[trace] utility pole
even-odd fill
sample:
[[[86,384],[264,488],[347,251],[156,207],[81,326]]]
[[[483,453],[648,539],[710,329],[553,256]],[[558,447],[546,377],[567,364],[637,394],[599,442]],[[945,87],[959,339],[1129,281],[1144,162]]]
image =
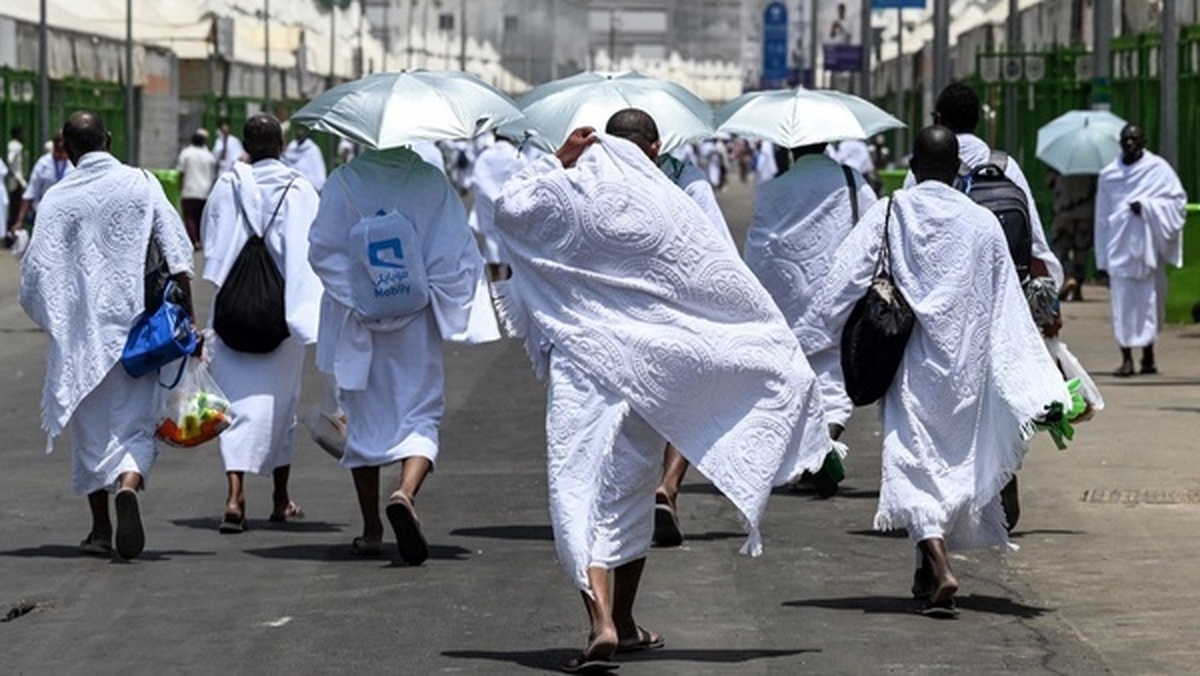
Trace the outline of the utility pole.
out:
[[[460,0],[460,40],[459,63],[459,70],[463,72],[467,72],[467,47],[468,43],[467,26],[467,11],[466,0]]]
[[[414,11],[416,0],[410,0],[408,7],[406,47],[407,55],[406,68],[411,71],[414,67],[413,28],[414,20]]]
[[[557,0],[550,0],[549,10],[550,20],[550,35],[551,39],[550,60],[550,80],[558,80],[557,40]]]
[[[264,0],[264,112],[270,112],[270,48],[269,25],[270,21],[269,6],[269,0]]]
[[[1093,7],[1093,68],[1092,91],[1092,109],[1109,110],[1111,106],[1111,39],[1113,32],[1112,2],[1094,2]]]
[[[871,54],[873,43],[872,16],[872,0],[861,0],[860,39],[862,53],[859,94],[863,98],[869,100],[871,96]]]
[[[134,166],[138,164],[134,99],[133,64],[133,33],[132,0],[126,0],[126,33],[125,56],[125,100],[126,160],[129,165]]]
[[[903,8],[898,6],[896,10],[897,24],[897,34],[896,41],[897,45],[896,72],[895,113],[900,120],[907,123],[904,108],[904,81],[903,22]],[[896,147],[893,157],[898,162],[907,155],[905,144],[904,129],[900,128],[895,131],[895,139]]]
[[[1006,82],[1004,88],[1004,150],[1010,153],[1016,153],[1018,149],[1018,121],[1017,98],[1018,90],[1016,84]],[[1018,0],[1008,0],[1008,14],[1006,28],[1009,58],[1016,58],[1021,50],[1020,18],[1019,13]],[[1096,2],[1097,6],[1105,2]]]
[[[615,46],[616,40],[616,9],[609,9],[609,34],[608,34],[609,70],[615,70],[616,56]]]
[[[47,0],[41,0],[40,5],[39,38],[39,77],[40,121],[39,138],[33,146],[37,149],[42,142],[52,137],[50,109],[50,92],[48,66],[48,34],[47,11]]]
[[[1177,0],[1161,0],[1163,37],[1161,46],[1162,64],[1160,83],[1160,109],[1159,154],[1173,166],[1177,166],[1179,157],[1178,146],[1179,102],[1177,97],[1179,77],[1179,44],[1178,5]]]
[[[938,95],[950,82],[949,25],[949,0],[934,0],[935,4],[934,15],[933,76],[933,84],[934,96]]]
[[[336,71],[335,67],[336,41],[336,16],[337,8],[336,3],[330,4],[330,11],[331,21],[330,26],[329,77],[329,82],[328,87],[331,88],[335,86]]]
[[[819,39],[818,16],[818,0],[807,0],[810,11],[809,24],[810,29],[809,42],[809,55],[808,59],[811,75],[811,81],[810,86],[815,89],[819,86],[818,81],[817,60]]]

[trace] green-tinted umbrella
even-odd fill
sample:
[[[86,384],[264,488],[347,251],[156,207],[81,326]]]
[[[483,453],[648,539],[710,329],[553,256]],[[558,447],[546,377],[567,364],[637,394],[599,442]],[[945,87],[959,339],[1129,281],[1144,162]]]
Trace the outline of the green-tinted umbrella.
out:
[[[662,143],[662,151],[666,152],[690,140],[713,135],[712,110],[706,102],[678,84],[644,76],[634,71],[612,72],[596,72],[582,73],[538,86],[518,99],[518,104],[527,118],[514,125],[506,125],[505,130],[551,151],[556,150],[576,127],[590,126],[602,131],[613,113],[626,108],[638,108],[648,113],[656,122]],[[536,134],[526,133],[536,129]]]
[[[319,95],[290,118],[294,121],[316,130],[328,132],[376,149],[385,149],[426,141],[469,138],[500,125],[522,118],[522,114],[507,96],[473,76],[457,71],[434,71],[416,70],[373,74],[358,80],[339,85]]]
[[[788,148],[851,139],[864,139],[886,130],[905,127],[901,121],[864,99],[840,92],[827,90],[811,90],[800,87],[795,89],[754,92],[746,94],[723,107],[717,114],[717,127],[719,131],[765,139]]]
[[[1078,110],[1065,113],[1038,130],[1036,157],[1062,175],[1096,175],[1120,154],[1119,135],[1127,121],[1108,111]]]

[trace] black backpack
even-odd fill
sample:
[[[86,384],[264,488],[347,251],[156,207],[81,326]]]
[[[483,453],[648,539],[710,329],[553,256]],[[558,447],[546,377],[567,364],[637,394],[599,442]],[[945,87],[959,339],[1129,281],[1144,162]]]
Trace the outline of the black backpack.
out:
[[[285,281],[271,255],[264,238],[275,220],[294,179],[285,188],[268,224],[264,227],[262,236],[258,235],[245,223],[251,235],[235,260],[215,299],[213,329],[225,344],[236,351],[263,354],[273,352],[290,334],[286,320],[285,299]]]
[[[1029,279],[1033,254],[1032,223],[1029,204],[1024,191],[1005,174],[1009,157],[1003,151],[993,150],[987,162],[974,168],[964,167],[960,170],[957,187],[977,204],[991,211],[999,221],[1007,242],[1009,251],[1017,272],[1018,278],[1023,285]]]

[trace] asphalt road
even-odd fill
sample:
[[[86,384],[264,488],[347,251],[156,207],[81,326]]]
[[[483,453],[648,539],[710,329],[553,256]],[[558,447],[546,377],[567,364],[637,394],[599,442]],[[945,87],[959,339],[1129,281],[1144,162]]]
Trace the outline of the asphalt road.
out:
[[[70,494],[66,445],[48,457],[37,425],[45,343],[16,305],[16,262],[0,255],[0,614],[20,615],[0,625],[0,671],[13,674],[136,673],[515,673],[551,671],[582,646],[588,626],[579,597],[555,563],[546,504],[542,390],[518,345],[509,341],[475,348],[447,347],[447,413],[443,426],[441,463],[419,497],[417,506],[432,546],[431,559],[421,567],[350,558],[348,544],[360,527],[350,476],[299,432],[292,486],[308,517],[283,527],[268,525],[270,482],[259,477],[248,480],[250,531],[233,536],[216,533],[224,498],[224,476],[215,443],[189,451],[164,447],[142,503],[148,538],[146,555],[131,564],[81,557],[75,547],[89,528],[85,501]],[[766,554],[754,560],[736,554],[742,538],[734,509],[693,471],[680,499],[685,547],[652,551],[638,604],[639,622],[667,636],[665,649],[623,659],[620,674],[829,673],[1136,673],[1187,672],[1186,650],[1164,662],[1130,662],[1151,643],[1134,641],[1116,648],[1071,611],[1084,601],[1047,592],[1072,577],[1073,553],[1107,517],[1062,513],[1056,497],[1034,492],[1021,554],[1005,557],[987,550],[954,557],[963,586],[958,621],[936,621],[913,614],[909,606],[912,558],[907,540],[870,531],[878,485],[879,427],[872,411],[863,411],[850,424],[848,478],[842,496],[826,501],[783,490],[773,497],[764,524]],[[750,189],[735,184],[720,197],[739,236],[749,222]],[[305,403],[316,400],[318,378],[311,367],[305,376]],[[1180,516],[1189,536],[1199,533],[1193,511]],[[1073,487],[1062,500],[1079,502]],[[1073,526],[1056,524],[1060,512]]]

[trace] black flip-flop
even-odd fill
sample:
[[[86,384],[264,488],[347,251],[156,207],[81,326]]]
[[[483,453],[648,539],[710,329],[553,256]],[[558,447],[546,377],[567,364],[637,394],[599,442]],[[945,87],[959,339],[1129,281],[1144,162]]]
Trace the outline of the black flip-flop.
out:
[[[638,635],[637,640],[624,643],[619,642],[615,652],[618,653],[628,653],[646,651],[659,649],[665,647],[665,638],[660,635],[655,637],[653,633],[640,626],[637,627]]]
[[[654,517],[654,530],[651,542],[658,547],[677,547],[682,545],[684,539],[676,512],[668,503],[656,503]]]
[[[220,534],[239,534],[247,530],[247,520],[244,515],[237,515],[226,512],[223,517],[218,529]]]
[[[417,566],[424,562],[428,557],[428,547],[427,542],[421,530],[420,524],[410,503],[404,499],[398,499],[390,502],[386,509],[386,515],[396,537],[401,559],[408,565]]]
[[[114,502],[117,521],[115,537],[117,554],[122,558],[128,560],[135,558],[144,551],[145,535],[141,519],[137,492],[131,488],[121,488],[115,495]]]
[[[90,556],[103,557],[111,557],[113,549],[111,542],[101,539],[95,538],[91,532],[80,544],[79,549],[80,553]]]
[[[620,668],[620,664],[602,659],[588,659],[585,653],[581,652],[579,655],[559,668],[565,673],[578,674],[603,674],[612,672]]]
[[[960,612],[951,599],[950,603],[940,604],[934,603],[931,599],[927,599],[916,609],[916,613],[929,617],[943,619],[953,619],[958,617]]]
[[[352,555],[356,557],[367,558],[380,556],[382,553],[382,542],[369,542],[360,536],[353,539],[350,546]]]

